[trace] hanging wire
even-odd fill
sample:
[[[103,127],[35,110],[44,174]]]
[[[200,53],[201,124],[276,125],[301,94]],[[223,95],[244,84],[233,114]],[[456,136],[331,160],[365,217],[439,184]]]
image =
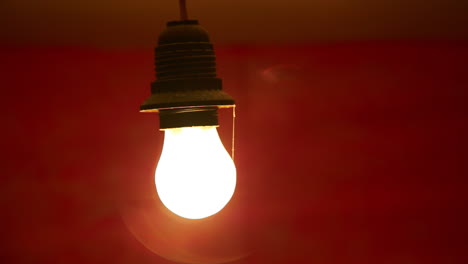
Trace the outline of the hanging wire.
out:
[[[180,19],[183,20],[181,21],[188,20],[188,15],[186,5],[186,1],[184,0],[179,0],[180,15]]]
[[[233,161],[234,161],[235,145],[235,127],[236,111],[236,107],[237,106],[233,105],[232,112],[233,112],[232,125],[232,143],[231,156]]]

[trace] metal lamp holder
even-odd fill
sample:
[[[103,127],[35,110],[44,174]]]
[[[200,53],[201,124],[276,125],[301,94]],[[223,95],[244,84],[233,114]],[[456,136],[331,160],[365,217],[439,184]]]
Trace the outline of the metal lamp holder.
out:
[[[200,26],[197,20],[188,20],[184,0],[180,0],[181,20],[168,22],[166,28],[159,36],[158,45],[155,49],[155,59],[156,79],[151,85],[151,96],[144,101],[140,108],[140,112],[160,112],[160,129],[196,126],[218,126],[218,109],[222,107],[234,107],[235,103],[234,99],[222,90],[222,80],[216,75],[216,59],[213,47],[210,41],[207,31]]]

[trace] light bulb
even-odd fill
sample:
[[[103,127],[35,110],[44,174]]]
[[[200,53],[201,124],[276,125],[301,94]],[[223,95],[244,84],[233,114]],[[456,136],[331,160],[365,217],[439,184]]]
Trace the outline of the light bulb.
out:
[[[215,126],[202,126],[200,127],[189,127],[166,129],[163,148],[160,159],[155,172],[155,182],[157,192],[163,204],[172,212],[182,217],[192,219],[201,219],[217,213],[228,203],[234,192],[236,184],[236,169],[233,161],[222,143]]]

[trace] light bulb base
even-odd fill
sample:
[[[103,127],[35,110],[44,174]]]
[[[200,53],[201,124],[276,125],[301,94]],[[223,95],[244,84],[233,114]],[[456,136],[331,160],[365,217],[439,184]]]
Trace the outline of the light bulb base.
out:
[[[191,107],[189,108],[181,108],[161,109],[159,110],[160,122],[160,130],[185,127],[204,126],[218,126],[218,107]]]

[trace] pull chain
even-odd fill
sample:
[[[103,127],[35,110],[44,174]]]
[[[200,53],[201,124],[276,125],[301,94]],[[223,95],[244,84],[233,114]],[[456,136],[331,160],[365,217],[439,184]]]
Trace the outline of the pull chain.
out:
[[[232,146],[231,153],[232,159],[234,162],[235,145],[235,127],[236,111],[236,107],[234,104],[232,111],[233,115],[232,122]]]

